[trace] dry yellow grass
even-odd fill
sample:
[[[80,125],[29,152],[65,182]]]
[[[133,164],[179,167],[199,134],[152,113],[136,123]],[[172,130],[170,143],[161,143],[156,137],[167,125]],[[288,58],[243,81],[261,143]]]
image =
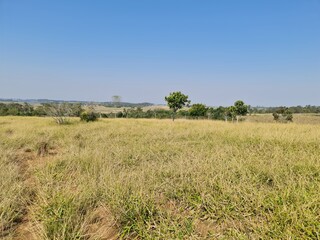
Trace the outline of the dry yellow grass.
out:
[[[50,118],[2,117],[0,121],[0,187],[0,236],[9,239],[115,239],[119,238],[156,239],[314,239],[320,238],[320,130],[319,125],[260,123],[243,122],[236,124],[214,121],[158,120],[106,119],[91,123],[83,123],[74,118],[69,125],[57,126]]]

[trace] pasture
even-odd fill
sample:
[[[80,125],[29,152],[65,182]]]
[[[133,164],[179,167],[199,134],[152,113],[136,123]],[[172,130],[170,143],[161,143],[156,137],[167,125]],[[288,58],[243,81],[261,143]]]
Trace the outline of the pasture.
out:
[[[178,120],[174,122],[170,120],[140,119],[103,119],[89,124],[73,118],[68,125],[57,126],[51,118],[23,117],[0,117],[0,238],[5,239],[275,239],[320,239],[320,125],[292,123],[286,124],[250,121],[237,124],[204,120]]]

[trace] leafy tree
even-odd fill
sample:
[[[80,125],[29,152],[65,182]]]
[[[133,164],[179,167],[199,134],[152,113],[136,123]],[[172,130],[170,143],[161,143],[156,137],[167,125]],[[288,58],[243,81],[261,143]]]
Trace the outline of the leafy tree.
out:
[[[121,96],[117,95],[113,95],[115,96],[112,96],[112,101],[114,106],[116,107],[120,107],[121,100]]]
[[[234,103],[234,113],[236,117],[238,123],[238,121],[240,116],[244,116],[247,115],[248,111],[248,106],[244,104],[244,102],[240,100],[239,100]]]
[[[227,116],[226,112],[226,108],[221,106],[217,107],[219,108],[214,108],[212,107],[208,108],[207,115],[208,113],[208,117],[209,115],[211,119],[220,120],[225,120]]]
[[[190,116],[195,117],[201,117],[205,116],[208,110],[208,108],[203,104],[193,104],[189,110],[189,112]]]
[[[236,108],[235,106],[231,106],[227,108],[226,107],[225,116],[225,120],[226,122],[228,118],[232,118],[231,119],[233,123],[235,117],[237,116]]]
[[[166,96],[165,99],[167,102],[167,104],[172,111],[172,119],[174,122],[176,112],[184,106],[190,104],[190,100],[188,100],[188,96],[183,94],[179,91],[180,92],[173,92],[168,95],[170,96]]]
[[[225,120],[225,111],[226,111],[225,107],[219,106],[220,107],[216,108],[213,114],[213,118],[219,120]]]

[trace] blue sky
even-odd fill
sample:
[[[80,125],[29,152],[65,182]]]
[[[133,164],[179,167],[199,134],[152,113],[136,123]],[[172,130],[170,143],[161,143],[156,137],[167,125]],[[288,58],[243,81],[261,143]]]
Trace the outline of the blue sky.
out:
[[[189,0],[84,0],[65,1],[21,0],[0,0],[0,98],[40,98],[76,100],[110,101],[112,95],[122,95],[122,101],[164,103],[164,96],[170,92],[178,90],[188,94],[193,103],[200,102],[210,105],[228,105],[239,99],[244,100],[247,104],[264,106],[309,104],[320,105],[320,0]]]

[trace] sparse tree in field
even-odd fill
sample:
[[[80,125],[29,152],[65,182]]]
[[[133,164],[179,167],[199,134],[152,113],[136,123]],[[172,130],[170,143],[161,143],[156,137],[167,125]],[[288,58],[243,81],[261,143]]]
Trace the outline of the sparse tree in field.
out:
[[[179,91],[180,92],[173,92],[168,95],[170,96],[166,96],[165,99],[167,103],[167,104],[172,111],[172,119],[174,122],[176,112],[183,107],[189,104],[190,104],[190,100],[188,100],[188,96],[183,94]]]
[[[82,109],[80,104],[74,104],[68,103],[62,102],[64,103],[49,103],[43,104],[44,110],[46,113],[46,115],[50,116],[55,120],[57,124],[64,124],[68,122],[68,117],[73,116],[79,116]]]
[[[113,95],[115,96],[112,96],[112,101],[115,107],[120,107],[121,100],[121,96],[117,95]]]
[[[239,119],[240,118],[238,117],[243,116],[247,115],[248,111],[248,106],[244,104],[244,102],[240,100],[239,100],[234,103],[234,112],[238,123]]]
[[[208,110],[208,108],[203,104],[193,104],[189,110],[189,112],[190,116],[195,117],[197,118],[206,116],[206,114]]]

